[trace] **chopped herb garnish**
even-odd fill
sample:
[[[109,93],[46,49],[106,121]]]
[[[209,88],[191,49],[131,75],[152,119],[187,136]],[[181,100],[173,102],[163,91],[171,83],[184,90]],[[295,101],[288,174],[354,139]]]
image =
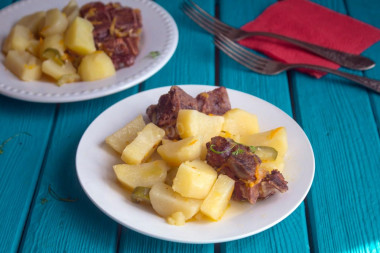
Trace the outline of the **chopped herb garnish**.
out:
[[[20,135],[24,134],[30,136],[32,135],[26,132],[20,132],[22,133],[18,133],[10,137],[4,141],[2,143],[0,146],[0,153],[1,155],[4,151],[3,149],[6,144],[14,138]]]
[[[159,56],[160,54],[160,52],[158,51],[152,51],[149,53],[149,57],[153,58],[153,59]]]
[[[218,151],[214,149],[215,145],[216,144],[211,144],[210,146],[210,150],[215,153],[218,154],[222,154],[226,152],[228,151],[226,150],[222,151]]]
[[[51,186],[49,183],[48,190],[49,194],[54,198],[57,200],[65,202],[74,202],[78,200],[75,199],[63,198],[61,197],[54,191],[53,190],[51,187]]]
[[[244,153],[244,150],[240,148],[239,148],[231,153],[233,154],[231,155],[236,155],[234,156]]]
[[[251,152],[254,153],[255,153],[256,149],[256,147],[254,146],[249,146]]]

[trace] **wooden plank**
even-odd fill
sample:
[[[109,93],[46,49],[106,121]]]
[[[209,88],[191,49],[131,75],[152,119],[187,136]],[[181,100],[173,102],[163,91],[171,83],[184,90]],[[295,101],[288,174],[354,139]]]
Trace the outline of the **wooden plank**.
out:
[[[20,249],[25,252],[81,252],[85,251],[92,252],[115,252],[117,245],[117,224],[100,211],[88,198],[83,191],[77,178],[75,164],[75,157],[77,146],[81,137],[88,126],[101,112],[119,100],[137,92],[137,86],[117,94],[85,102],[72,103],[60,105],[50,146],[49,145],[47,159],[42,169],[43,171],[34,200]],[[60,200],[54,197],[52,191],[56,193],[59,197],[73,201]]]
[[[199,29],[188,17],[184,15],[180,9],[180,1],[159,0],[155,1],[168,11],[176,21],[179,31],[179,43],[176,51],[172,58],[165,67],[145,82],[142,86],[144,90],[150,89],[162,86],[166,86],[178,84],[214,84],[214,51],[210,37]],[[150,238],[127,229],[123,228],[120,240],[120,252],[210,252],[214,252],[214,244],[198,245],[176,243]],[[207,1],[201,5],[208,11],[213,12],[214,6],[213,1]]]
[[[305,215],[304,204],[301,204],[290,216],[277,225],[261,233],[244,239],[222,244],[221,247],[222,252],[308,252],[309,248]],[[286,73],[274,76],[266,76],[252,72],[237,63],[221,52],[220,59],[220,85],[239,90],[261,98],[277,106],[290,115],[292,114],[288,83]],[[224,0],[220,2],[220,16],[223,21],[235,27],[239,27],[255,18],[267,7],[276,1],[243,1],[235,2]]]
[[[341,252],[345,251],[366,252],[380,251],[378,245],[380,221],[377,217],[380,207],[379,197],[380,192],[377,181],[380,175],[379,167],[380,161],[379,153],[380,145],[374,117],[372,111],[368,91],[342,79],[330,75],[318,80],[305,75],[293,72],[294,89],[295,107],[296,113],[313,146],[316,159],[316,173],[313,185],[307,200],[310,212],[311,234],[315,252]],[[336,1],[320,0],[315,2],[342,13],[346,13],[344,1]]]
[[[380,29],[380,21],[379,17],[380,1],[374,1],[368,0],[364,1],[360,0],[347,0],[346,3],[347,10],[350,16],[372,25]],[[362,53],[364,55],[373,59],[377,63],[376,67],[370,70],[365,71],[364,75],[370,78],[380,80],[379,61],[380,63],[380,42],[378,42]],[[369,96],[372,109],[374,114],[378,129],[380,132],[380,99],[378,94],[371,92]]]
[[[1,247],[4,252],[11,252],[17,249],[28,213],[34,190],[37,182],[53,122],[55,106],[24,102],[1,96],[0,97],[0,116],[1,120],[0,135],[0,191],[1,189],[0,200],[2,204],[0,207],[0,231],[8,231],[0,234],[0,241]]]

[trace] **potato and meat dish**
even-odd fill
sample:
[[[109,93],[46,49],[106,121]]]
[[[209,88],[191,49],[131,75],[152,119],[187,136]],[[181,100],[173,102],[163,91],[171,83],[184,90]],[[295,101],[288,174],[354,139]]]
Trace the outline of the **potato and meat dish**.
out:
[[[257,116],[238,108],[231,109],[227,91],[223,86],[208,92],[202,92],[194,98],[177,86],[172,86],[169,92],[158,99],[158,103],[148,107],[146,113],[150,122],[145,122],[141,114],[125,126],[106,138],[105,142],[119,154],[124,163],[114,165],[113,168],[118,181],[126,190],[131,192],[131,201],[138,203],[144,203],[152,207],[157,214],[165,218],[168,223],[174,225],[182,225],[190,219],[201,219],[205,217],[215,221],[221,219],[231,200],[248,202],[252,204],[278,193],[287,192],[288,186],[283,175],[284,159],[287,149],[287,137],[285,127],[280,127],[260,133]]]
[[[80,81],[94,81],[113,76],[118,69],[131,66],[139,52],[139,44],[142,25],[140,10],[122,6],[120,3],[112,3],[104,4],[100,2],[91,2],[80,7],[75,0],[71,0],[62,10],[55,8],[45,11],[36,12],[21,18],[12,28],[9,34],[3,43],[2,52],[6,55],[4,65],[22,81],[35,81],[45,77],[53,81],[59,86],[68,83]]]

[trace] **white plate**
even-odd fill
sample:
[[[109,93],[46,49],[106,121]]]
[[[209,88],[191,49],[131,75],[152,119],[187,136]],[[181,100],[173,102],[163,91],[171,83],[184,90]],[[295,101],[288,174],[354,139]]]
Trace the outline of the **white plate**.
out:
[[[118,92],[131,87],[145,80],[157,72],[166,64],[173,54],[176,48],[178,41],[178,30],[174,20],[162,7],[152,1],[146,0],[123,0],[122,5],[140,9],[142,13],[143,28],[140,53],[134,65],[130,67],[118,70],[115,76],[103,80],[92,82],[83,82],[65,85],[60,87],[48,82],[22,82],[4,67],[4,55],[0,52],[0,94],[23,100],[36,102],[55,103],[81,101],[100,97]],[[24,0],[0,10],[0,44],[4,41],[14,23],[23,16],[37,11],[63,7],[70,1],[58,0]],[[160,55],[153,59],[147,55],[153,51],[159,51]],[[76,0],[80,6],[91,0]],[[111,2],[108,0],[100,0],[104,3]]]
[[[180,227],[167,224],[165,220],[157,215],[150,209],[133,203],[129,200],[125,191],[119,186],[111,166],[122,162],[112,150],[105,145],[104,139],[140,114],[144,114],[147,107],[151,104],[156,104],[160,95],[167,93],[170,87],[163,87],[136,94],[119,102],[108,109],[95,119],[85,132],[79,144],[76,159],[77,172],[81,185],[91,200],[106,214],[124,226],[149,236],[171,241],[190,243],[212,243],[230,241],[258,233],[269,228],[282,220],[295,210],[304,199],[310,188],[314,175],[314,157],[312,148],[306,135],[296,122],[284,112],[269,103],[258,98],[238,91],[228,89],[228,94],[233,108],[241,108],[257,115],[262,132],[263,131],[282,126],[286,127],[288,138],[289,147],[285,161],[284,176],[288,182],[289,190],[285,193],[275,195],[254,205],[233,203],[219,222],[194,221]],[[212,86],[191,85],[185,85],[180,87],[193,96],[201,92],[216,88]]]

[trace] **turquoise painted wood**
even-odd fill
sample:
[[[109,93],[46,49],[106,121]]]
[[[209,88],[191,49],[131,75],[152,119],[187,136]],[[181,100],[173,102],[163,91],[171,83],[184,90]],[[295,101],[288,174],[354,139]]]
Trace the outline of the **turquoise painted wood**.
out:
[[[369,92],[341,79],[329,75],[320,80],[313,79],[305,75],[293,72],[294,90],[293,94],[296,114],[302,126],[309,137],[314,148],[316,159],[316,173],[313,185],[307,201],[310,212],[311,238],[314,250],[318,252],[379,252],[379,232],[380,222],[377,218],[380,209],[379,196],[380,191],[376,184],[380,173],[379,168],[380,161],[379,152],[380,148],[378,134],[371,107]],[[341,13],[346,13],[346,6],[350,2],[321,0],[316,2]],[[379,57],[374,59],[376,63],[380,61]],[[357,2],[357,7],[363,2]],[[366,15],[371,13],[362,13]]]
[[[54,117],[55,105],[43,105],[24,102],[0,96],[0,140],[1,146],[0,153],[0,204],[0,211],[2,215],[0,215],[0,239],[1,251],[8,252],[17,250],[23,231],[28,214],[30,205],[44,159],[49,138],[53,123]]]
[[[97,209],[90,201],[83,191],[77,179],[75,168],[75,160],[76,148],[82,135],[90,123],[104,110],[119,100],[137,92],[138,86],[126,91],[110,96],[86,102],[63,104],[59,106],[51,140],[48,150],[48,157],[42,168],[42,174],[31,209],[30,214],[20,249],[25,252],[77,252],[81,251],[94,252],[115,252],[118,239],[117,235],[118,231],[117,224]],[[49,193],[49,188],[55,192],[59,197],[73,201],[64,201],[54,198],[53,194]]]
[[[309,251],[309,245],[307,235],[307,231],[304,205],[302,203],[293,214],[277,225],[266,231],[244,239],[232,242],[222,244],[221,248],[223,252],[305,252]],[[286,73],[279,75],[269,77],[252,72],[237,63],[220,51],[220,85],[240,90],[261,98],[274,104],[291,116],[292,114],[290,94],[289,93],[288,81]],[[245,1],[234,1],[222,0],[220,3],[220,16],[223,21],[235,27],[239,27],[252,20],[256,17],[267,7],[276,1],[267,2],[266,0],[249,2]]]
[[[140,85],[114,95],[89,101],[65,104],[41,104],[24,102],[5,97],[0,95],[0,170],[0,252],[310,252],[380,252],[380,221],[378,217],[380,206],[380,189],[378,185],[380,158],[379,154],[380,96],[339,78],[329,75],[319,80],[293,71],[275,76],[265,76],[250,72],[223,54],[216,52],[212,42],[212,38],[195,25],[179,9],[181,1],[160,0],[156,1],[170,12],[179,26],[180,38],[178,48],[173,57],[163,69]],[[162,86],[185,83],[219,85],[243,91],[271,102],[296,119],[311,140],[316,158],[316,175],[311,191],[304,202],[286,219],[272,228],[247,238],[226,243],[201,245],[174,243],[152,238],[135,232],[119,225],[96,208],[81,189],[75,171],[75,153],[80,137],[94,118],[111,105],[139,91]],[[213,15],[216,8],[221,18],[231,25],[240,26],[257,16],[275,0],[263,0],[247,1],[210,0],[196,2]],[[312,0],[315,2],[373,25],[380,28],[379,10],[380,2],[368,0]],[[363,52],[380,64],[380,42]],[[355,71],[350,72],[380,79],[380,66],[364,73]],[[59,196],[69,201],[58,200],[49,193],[49,188]],[[0,9],[10,4],[12,0],[1,0]]]

